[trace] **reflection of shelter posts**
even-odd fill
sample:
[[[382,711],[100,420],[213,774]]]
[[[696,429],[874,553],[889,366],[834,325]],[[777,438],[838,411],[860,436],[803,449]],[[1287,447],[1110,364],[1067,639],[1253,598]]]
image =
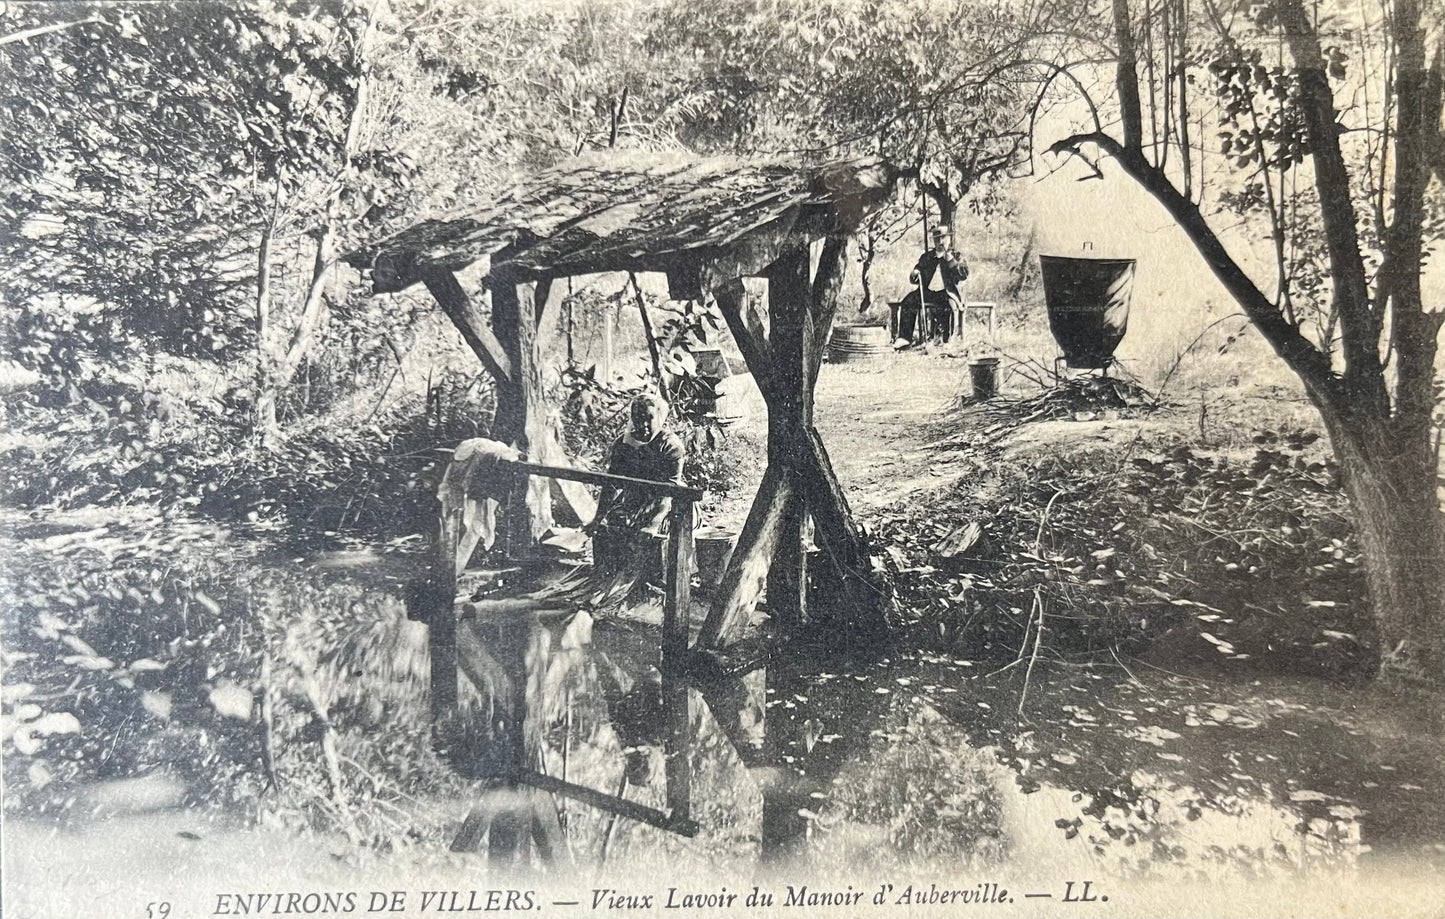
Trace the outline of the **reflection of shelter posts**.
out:
[[[454,609],[457,578],[466,567],[478,545],[490,550],[496,539],[498,526],[497,511],[510,497],[513,476],[500,470],[499,461],[518,458],[517,450],[495,441],[479,438],[463,442],[456,449],[438,490],[440,509],[437,531],[430,546],[431,557],[423,572],[412,579],[408,595],[408,616],[428,623],[431,650],[432,700],[434,717],[445,717],[457,706],[456,653],[457,636]]]
[[[704,494],[681,485],[497,458],[493,468],[515,480],[513,489],[537,478],[631,489],[671,499],[661,646],[662,700],[666,725],[666,813],[539,773],[541,730],[542,677],[549,652],[548,631],[540,624],[538,607],[526,608],[516,600],[468,603],[476,621],[461,622],[453,667],[436,668],[436,660],[448,650],[432,637],[433,673],[455,681],[457,666],[492,705],[484,743],[462,752],[474,768],[501,781],[501,786],[488,792],[470,814],[452,847],[461,852],[478,848],[485,833],[492,859],[509,863],[522,857],[529,831],[544,862],[557,857],[562,836],[553,805],[536,791],[565,796],[628,818],[690,836],[698,830],[690,815],[690,723],[686,683],[681,680],[688,639],[694,505]],[[434,688],[434,695],[457,691],[454,685]],[[562,613],[566,610],[541,610],[541,615]],[[440,713],[443,720],[454,715],[453,711]]]
[[[848,258],[846,242],[862,219],[891,195],[895,175],[878,160],[859,160],[817,167],[791,162],[628,153],[585,157],[536,175],[473,213],[427,221],[345,258],[354,267],[370,269],[378,294],[424,284],[497,384],[498,406],[491,437],[546,465],[511,464],[525,479],[526,510],[510,550],[523,554],[559,513],[589,521],[594,510],[580,486],[599,474],[569,470],[544,401],[537,335],[552,280],[610,271],[665,272],[674,298],[715,298],[768,406],[768,466],[702,629],[698,643],[711,649],[731,643],[766,589],[772,614],[790,630],[808,621],[808,521],[839,592],[836,608],[851,627],[881,628],[888,590],[872,569],[867,539],[855,521],[813,421],[813,393]],[[687,694],[680,675],[686,670],[692,506],[680,487],[640,481],[629,487],[675,488],[662,649],[664,704],[670,712],[668,791],[671,816],[653,817],[670,828],[687,825]],[[432,625],[434,710],[443,717],[456,706],[455,592],[458,563],[448,547],[439,547],[433,570],[413,595],[412,615]],[[513,791],[525,784],[615,808],[628,804],[531,773],[527,757],[515,753],[506,779]],[[768,286],[765,317],[744,293],[744,278],[766,278]],[[497,661],[487,672],[525,683],[525,665]],[[458,273],[478,263],[485,267],[477,290],[465,289]],[[516,710],[510,728],[525,740],[526,711]],[[490,311],[480,299],[482,287],[490,291]],[[564,500],[557,507],[550,482]]]

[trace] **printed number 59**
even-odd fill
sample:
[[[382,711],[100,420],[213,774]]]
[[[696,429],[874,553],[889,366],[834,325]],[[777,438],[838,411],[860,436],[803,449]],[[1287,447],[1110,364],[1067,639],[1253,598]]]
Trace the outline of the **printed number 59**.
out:
[[[158,903],[151,903],[147,905],[147,915],[148,919],[167,919],[170,913],[171,909],[169,902],[163,901]]]

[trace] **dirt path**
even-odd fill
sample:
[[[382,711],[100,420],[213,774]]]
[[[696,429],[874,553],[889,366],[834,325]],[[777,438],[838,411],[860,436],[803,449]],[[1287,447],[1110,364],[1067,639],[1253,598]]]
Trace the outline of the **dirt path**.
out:
[[[967,387],[965,361],[957,357],[906,352],[874,362],[823,366],[816,393],[815,422],[854,510],[865,515],[898,506],[903,501],[948,485],[964,472],[955,464],[943,463],[927,445],[951,433],[945,413]]]

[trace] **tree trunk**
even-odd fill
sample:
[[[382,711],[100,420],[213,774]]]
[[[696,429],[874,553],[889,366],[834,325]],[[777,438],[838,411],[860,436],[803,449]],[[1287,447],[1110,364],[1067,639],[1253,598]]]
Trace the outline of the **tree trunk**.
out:
[[[325,226],[317,240],[311,275],[300,316],[283,353],[265,361],[262,383],[257,400],[257,416],[258,432],[264,443],[272,442],[281,434],[276,411],[280,394],[290,383],[311,349],[320,326],[325,301],[324,294],[325,286],[333,261],[334,230],[337,217],[335,206],[329,206]]]
[[[288,386],[314,342],[324,304],[323,292],[334,262],[333,251],[340,221],[341,194],[355,170],[351,163],[358,150],[369,97],[368,56],[377,18],[373,6],[357,41],[353,65],[358,76],[355,94],[352,99],[340,159],[340,172],[326,201],[323,220],[317,240],[311,278],[296,326],[283,352],[273,357],[267,356],[264,339],[259,345],[263,353],[256,409],[257,431],[264,443],[273,442],[280,434],[276,410],[280,393]],[[268,246],[277,221],[277,215],[273,209],[271,229],[264,240]],[[263,253],[262,257],[269,264],[269,253]],[[280,185],[278,179],[277,198],[279,208]],[[258,328],[266,319],[258,316]]]
[[[280,195],[279,181],[270,221],[263,228],[258,251],[256,295],[256,374],[257,398],[255,422],[256,429],[264,438],[273,437],[277,427],[275,394],[268,391],[270,360],[266,343],[271,329],[270,312],[273,272],[273,252]]]
[[[1445,683],[1445,524],[1437,494],[1437,456],[1431,442],[1437,343],[1445,312],[1425,309],[1420,288],[1424,195],[1430,172],[1429,147],[1436,142],[1441,109],[1445,104],[1440,59],[1427,74],[1420,7],[1414,0],[1394,3],[1389,25],[1399,49],[1393,69],[1397,118],[1393,220],[1383,235],[1383,258],[1374,276],[1375,298],[1361,252],[1351,175],[1340,144],[1339,118],[1315,12],[1302,0],[1278,0],[1278,25],[1292,56],[1299,89],[1296,102],[1308,132],[1318,213],[1329,258],[1331,323],[1338,319],[1345,369],[1336,375],[1329,352],[1319,349],[1252,281],[1226,249],[1197,204],[1143,154],[1137,47],[1128,0],[1112,0],[1118,55],[1116,75],[1123,141],[1100,129],[1056,142],[1050,149],[1077,151],[1082,143],[1094,143],[1166,208],[1269,344],[1298,375],[1324,423],[1342,468],[1362,552],[1383,667]],[[1390,359],[1382,359],[1380,344],[1388,313]],[[1394,393],[1387,384],[1388,361],[1395,364]]]
[[[958,207],[958,203],[945,193],[938,195],[935,199],[940,210],[939,226],[945,231],[950,246],[954,245],[955,235],[955,229]],[[929,246],[930,242],[925,240],[924,245]]]
[[[1438,682],[1445,674],[1441,649],[1445,647],[1445,530],[1436,493],[1436,464],[1428,432],[1408,436],[1394,426],[1374,419],[1345,416],[1329,405],[1320,408],[1343,474],[1344,486],[1354,513],[1354,522],[1362,553],[1383,669]]]
[[[859,309],[859,313],[867,313],[873,302],[871,279],[871,271],[876,257],[878,241],[874,234],[874,229],[870,226],[864,239],[860,241],[860,281],[862,292],[862,298]]]
[[[1020,297],[1027,282],[1029,272],[1033,261],[1036,242],[1036,227],[1032,227],[1026,240],[1025,245],[1016,270],[1014,279],[1010,287],[1009,299],[1016,300]]]
[[[937,226],[947,234],[950,244],[953,244],[958,207],[958,201],[952,198],[945,187],[920,180],[919,186],[923,193],[937,205],[939,212],[939,220]],[[925,249],[931,245],[928,236],[926,225],[923,243]]]

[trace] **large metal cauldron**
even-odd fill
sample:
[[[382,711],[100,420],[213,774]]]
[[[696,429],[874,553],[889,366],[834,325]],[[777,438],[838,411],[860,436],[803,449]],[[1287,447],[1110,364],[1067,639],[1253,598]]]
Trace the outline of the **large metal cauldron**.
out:
[[[1135,260],[1052,256],[1040,255],[1041,272],[1051,330],[1070,367],[1084,369],[1105,369],[1112,363],[1115,349],[1125,335],[1136,264]]]

